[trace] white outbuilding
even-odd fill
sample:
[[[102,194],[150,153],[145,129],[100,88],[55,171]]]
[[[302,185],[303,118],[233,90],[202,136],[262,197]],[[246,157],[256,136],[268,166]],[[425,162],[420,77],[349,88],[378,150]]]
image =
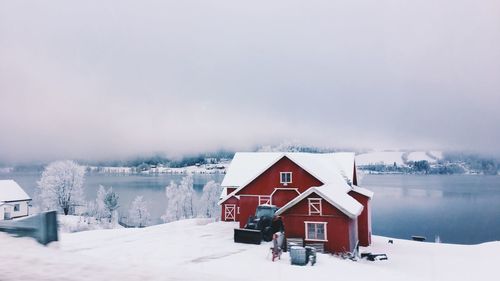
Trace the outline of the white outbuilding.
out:
[[[13,180],[0,180],[0,220],[7,220],[27,216],[29,215],[29,202],[32,200],[28,194],[20,187],[18,183]]]

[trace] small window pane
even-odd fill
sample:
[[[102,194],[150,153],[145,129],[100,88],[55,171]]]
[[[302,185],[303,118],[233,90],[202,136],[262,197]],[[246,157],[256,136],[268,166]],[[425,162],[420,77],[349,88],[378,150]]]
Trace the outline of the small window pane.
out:
[[[316,230],[317,234],[316,239],[321,240],[325,240],[324,228],[324,224],[317,224],[316,226]]]
[[[315,239],[315,225],[313,224],[308,224],[308,238],[311,239]]]
[[[290,172],[281,172],[280,175],[280,179],[281,183],[291,183],[292,181],[292,173]]]

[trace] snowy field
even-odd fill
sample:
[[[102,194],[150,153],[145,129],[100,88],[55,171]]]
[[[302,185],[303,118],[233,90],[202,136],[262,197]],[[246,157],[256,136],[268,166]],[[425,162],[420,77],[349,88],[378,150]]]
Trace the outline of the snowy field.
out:
[[[326,278],[334,280],[451,280],[479,280],[494,277],[498,272],[497,265],[500,261],[500,241],[471,246],[414,242],[394,239],[394,244],[387,243],[387,238],[375,236],[373,246],[360,250],[376,253],[386,253],[390,260],[372,262],[364,260],[355,262],[324,254],[319,254],[316,266],[292,266],[286,253],[282,256],[282,260],[275,262],[270,261],[269,244],[256,245],[236,244],[232,241],[233,228],[238,224],[223,222],[211,223],[201,220],[187,220],[140,229],[122,229],[100,230],[61,234],[61,241],[45,247],[28,238],[13,238],[0,232],[0,280],[209,280],[326,280]]]

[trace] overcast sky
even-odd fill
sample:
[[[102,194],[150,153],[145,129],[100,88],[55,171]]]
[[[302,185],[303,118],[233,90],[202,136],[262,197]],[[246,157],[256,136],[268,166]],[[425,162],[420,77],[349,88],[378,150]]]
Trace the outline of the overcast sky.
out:
[[[255,145],[295,140],[305,144],[333,147],[371,148],[460,149],[500,155],[500,1],[429,0],[269,1],[0,1],[0,160],[18,162],[66,158],[110,159],[159,152],[173,155],[218,149],[248,150]]]

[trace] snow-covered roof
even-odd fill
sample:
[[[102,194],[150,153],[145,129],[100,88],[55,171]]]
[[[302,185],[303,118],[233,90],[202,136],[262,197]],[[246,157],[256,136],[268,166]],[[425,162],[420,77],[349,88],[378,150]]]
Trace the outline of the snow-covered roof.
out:
[[[363,195],[369,198],[372,198],[374,194],[375,193],[365,188],[353,185],[352,184],[352,189],[353,191]]]
[[[20,201],[25,200],[31,200],[30,196],[13,180],[0,180],[0,202]]]
[[[283,153],[275,153],[271,152],[265,153],[237,152],[234,157],[220,186],[227,187],[239,187],[246,183],[248,183],[257,176],[264,172],[266,170],[273,164],[277,162],[283,155]]]
[[[336,188],[330,184],[326,184],[319,187],[312,187],[307,190],[295,198],[279,209],[276,213],[276,215],[280,215],[293,206],[311,194],[315,193],[324,199],[332,205],[338,209],[351,218],[356,218],[363,211],[363,206],[356,200],[345,192]]]
[[[235,155],[221,185],[227,187],[240,187],[249,183],[279,160],[285,156],[310,173],[324,183],[337,181],[340,175],[352,182],[353,178],[354,160],[354,153],[294,153],[272,152],[238,152]]]
[[[226,187],[234,187],[238,189],[229,194],[224,190],[219,203],[221,203],[237,193],[243,188],[278,161],[285,156],[312,175],[325,184],[329,184],[340,190],[347,192],[352,190],[348,183],[352,183],[354,168],[354,153],[294,153],[272,152],[238,152],[235,155],[228,169],[221,186]]]

